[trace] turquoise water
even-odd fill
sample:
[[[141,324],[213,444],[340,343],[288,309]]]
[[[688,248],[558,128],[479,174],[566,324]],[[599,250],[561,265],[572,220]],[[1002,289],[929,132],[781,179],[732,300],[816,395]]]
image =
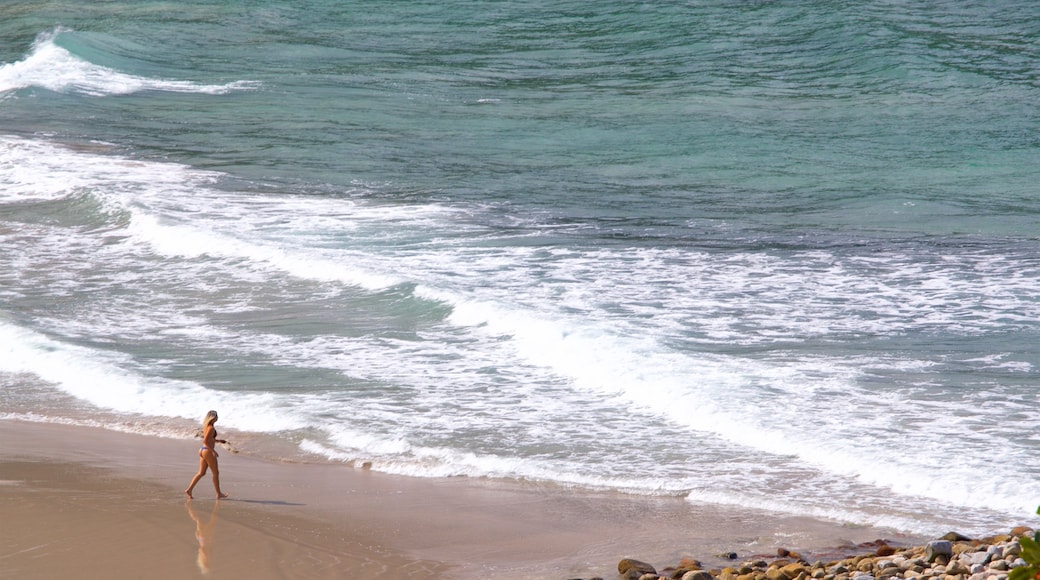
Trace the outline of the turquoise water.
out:
[[[1033,521],[1040,493],[1035,465],[1040,321],[1039,167],[1040,10],[1029,3],[796,3],[222,2],[3,3],[0,8],[0,408],[4,417],[82,423],[180,436],[210,408],[258,452],[277,442],[324,461],[371,462],[374,469],[420,477],[466,475],[686,497],[691,501],[757,507],[909,531],[982,533]]]

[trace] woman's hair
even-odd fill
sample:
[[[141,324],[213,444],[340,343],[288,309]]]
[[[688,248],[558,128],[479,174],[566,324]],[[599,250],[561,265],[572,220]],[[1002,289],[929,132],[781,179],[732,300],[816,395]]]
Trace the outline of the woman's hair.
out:
[[[218,416],[217,412],[214,410],[210,410],[206,415],[203,421],[203,428],[207,427],[217,420]]]

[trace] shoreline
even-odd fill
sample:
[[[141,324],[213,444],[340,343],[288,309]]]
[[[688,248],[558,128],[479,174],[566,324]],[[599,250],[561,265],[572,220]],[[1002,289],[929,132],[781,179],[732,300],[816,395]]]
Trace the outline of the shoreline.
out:
[[[0,420],[0,504],[5,525],[0,533],[0,566],[11,573],[50,577],[71,573],[82,577],[85,562],[101,577],[117,572],[150,570],[147,577],[170,578],[201,576],[206,567],[214,577],[259,579],[284,577],[481,578],[496,575],[517,578],[613,577],[622,558],[671,563],[692,557],[713,568],[725,566],[730,552],[744,559],[786,547],[806,554],[840,551],[882,538],[896,546],[925,541],[895,532],[739,508],[695,505],[680,498],[659,498],[570,490],[546,486],[463,478],[428,479],[389,475],[337,464],[278,463],[220,449],[221,484],[231,498],[216,502],[208,475],[195,489],[195,500],[187,501],[182,492],[197,467],[196,442],[109,431],[99,428]]]

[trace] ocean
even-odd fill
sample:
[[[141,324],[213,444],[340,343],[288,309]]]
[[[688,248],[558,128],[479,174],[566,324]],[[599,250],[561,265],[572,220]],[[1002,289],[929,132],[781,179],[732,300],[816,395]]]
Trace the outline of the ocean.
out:
[[[465,477],[653,496],[820,518],[921,534],[984,534],[1037,523],[1040,475],[1040,6],[1033,2],[619,1],[208,0],[0,2],[0,418],[69,423],[189,439],[208,409],[220,411],[222,429],[242,451],[262,456],[346,463],[413,477]]]

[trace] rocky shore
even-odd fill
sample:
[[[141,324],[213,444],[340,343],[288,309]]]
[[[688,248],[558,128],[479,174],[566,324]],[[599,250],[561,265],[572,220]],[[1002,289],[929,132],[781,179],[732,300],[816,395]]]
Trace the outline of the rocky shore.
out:
[[[1007,580],[1010,570],[1028,564],[1021,556],[1020,536],[1033,534],[1033,529],[1018,527],[1005,534],[982,539],[971,539],[953,532],[922,546],[900,547],[881,540],[843,549],[837,548],[826,558],[807,556],[782,548],[774,555],[753,557],[727,567],[705,570],[697,559],[685,558],[676,564],[658,570],[651,564],[630,558],[622,559],[618,565],[619,578],[626,580],[656,580],[660,579],[683,580]],[[736,554],[728,554],[729,558],[736,560]],[[832,557],[838,553],[843,553],[843,557]],[[588,580],[605,580],[600,577]]]

